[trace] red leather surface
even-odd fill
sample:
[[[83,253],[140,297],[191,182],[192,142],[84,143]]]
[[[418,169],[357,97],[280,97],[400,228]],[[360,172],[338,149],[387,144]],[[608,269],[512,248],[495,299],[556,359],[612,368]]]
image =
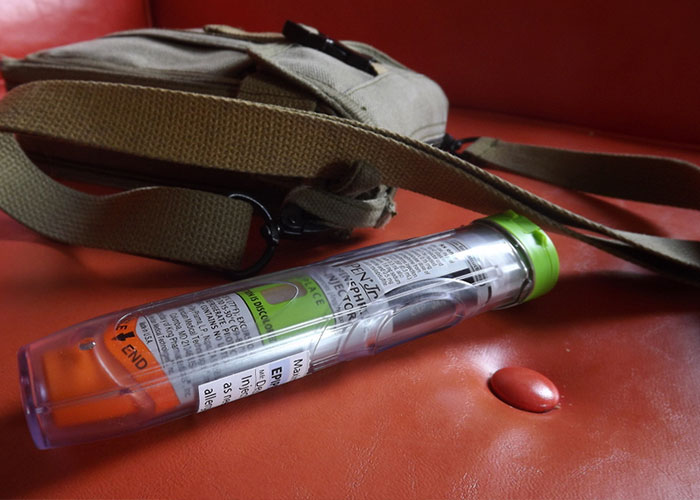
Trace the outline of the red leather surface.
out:
[[[700,35],[697,25],[700,14],[700,3],[695,0],[678,0],[671,2],[640,2],[633,0],[575,0],[514,2],[510,0],[475,1],[401,2],[362,0],[324,4],[316,1],[294,2],[279,0],[245,4],[223,0],[152,0],[154,23],[165,26],[191,27],[209,23],[226,23],[252,30],[279,31],[286,18],[310,24],[336,38],[356,39],[371,43],[409,66],[435,78],[445,89],[453,105],[527,116],[672,141],[700,143],[698,116],[700,108],[700,65],[696,64]]]
[[[97,250],[69,247],[44,240],[3,215],[0,219],[0,314],[3,326],[3,348],[0,352],[0,419],[3,424],[2,490],[7,497],[336,498],[691,498],[700,496],[698,479],[700,407],[700,292],[662,279],[570,239],[553,235],[563,263],[560,283],[550,294],[517,308],[484,314],[456,327],[401,346],[377,356],[333,367],[293,383],[202,414],[116,440],[44,452],[34,449],[21,414],[15,360],[16,350],[23,344],[65,326],[105,312],[221,283],[222,277],[181,266]],[[471,220],[477,215],[403,191],[398,196],[400,215],[383,231],[364,231],[348,244],[309,247],[302,243],[286,244],[272,263],[272,269],[308,263],[343,249],[450,228]],[[458,134],[488,133],[509,139],[593,149],[670,154],[700,162],[700,153],[590,135],[579,130],[474,112],[454,111],[450,127]],[[524,179],[520,183],[574,209],[618,226],[700,237],[697,216],[683,210],[661,209],[573,194]],[[487,378],[500,367],[522,365],[548,376],[560,389],[562,408],[542,415],[510,408],[489,392]]]
[[[301,380],[218,409],[120,439],[43,452],[34,449],[21,412],[15,355],[22,345],[61,328],[102,313],[222,283],[221,276],[183,266],[99,250],[64,246],[44,239],[0,213],[0,316],[3,342],[0,351],[0,419],[1,429],[0,497],[63,498],[700,498],[700,391],[700,291],[665,280],[568,238],[552,235],[560,253],[562,269],[559,285],[548,295],[516,308],[484,314],[453,328],[401,346],[377,356],[332,367]],[[700,163],[700,152],[596,133],[588,130],[463,109],[452,109],[449,130],[455,136],[488,135],[514,141],[591,150],[672,155]],[[475,219],[476,214],[407,192],[398,193],[399,216],[384,230],[361,231],[346,244],[285,243],[269,270],[309,263],[345,249],[447,229]],[[698,215],[686,210],[655,207],[585,195],[506,175],[557,203],[614,226],[699,239]],[[487,378],[503,366],[524,366],[541,372],[556,384],[561,394],[561,408],[545,414],[528,413],[509,407],[489,392]]]

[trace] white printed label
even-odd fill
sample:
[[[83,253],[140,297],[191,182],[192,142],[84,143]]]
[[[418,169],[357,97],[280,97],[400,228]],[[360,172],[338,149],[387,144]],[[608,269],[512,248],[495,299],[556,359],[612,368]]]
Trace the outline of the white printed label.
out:
[[[324,268],[320,271],[311,274],[327,296],[332,309],[339,313],[335,320],[342,323],[356,320],[364,313],[369,305],[404,285],[432,278],[451,277],[469,282],[479,276],[484,264],[469,253],[469,248],[457,238],[451,238],[419,245],[346,264]]]
[[[227,376],[199,385],[198,389],[199,395],[199,403],[198,412],[202,412],[216,407],[257,393],[272,387],[278,386],[305,376],[308,372],[310,364],[309,351],[303,352]]]
[[[372,272],[382,289],[386,292],[409,283],[428,278],[444,276],[454,273],[465,273],[470,269],[464,260],[468,253],[468,249],[458,238],[451,238],[393,252],[364,260],[345,267],[352,273],[357,276],[368,272]]]
[[[259,333],[254,320],[243,300],[236,294],[228,294],[159,312],[139,318],[136,330],[136,334],[147,346],[170,379],[174,389],[181,402],[194,399],[193,388],[202,381],[215,379],[225,374],[229,369],[228,360],[234,360],[260,347]]]

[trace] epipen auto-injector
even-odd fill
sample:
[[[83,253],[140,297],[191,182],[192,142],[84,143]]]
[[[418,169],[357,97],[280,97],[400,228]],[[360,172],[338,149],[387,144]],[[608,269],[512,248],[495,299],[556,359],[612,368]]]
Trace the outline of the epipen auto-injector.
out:
[[[555,284],[560,266],[555,248],[546,234],[528,219],[511,212],[478,220],[465,227],[434,235],[355,250],[312,265],[270,274],[102,316],[79,324],[22,347],[18,354],[22,399],[27,422],[36,445],[43,449],[118,436],[197,412],[205,411],[299,378],[336,363],[371,354],[455,324],[461,320],[487,310],[515,305],[545,293]]]

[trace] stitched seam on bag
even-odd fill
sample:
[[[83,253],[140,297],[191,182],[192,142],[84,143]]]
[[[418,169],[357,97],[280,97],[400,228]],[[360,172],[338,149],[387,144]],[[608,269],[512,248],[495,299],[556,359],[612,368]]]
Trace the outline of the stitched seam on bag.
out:
[[[109,81],[103,78],[113,78],[115,82],[129,83],[140,85],[159,86],[165,82],[172,83],[178,77],[183,80],[179,82],[176,88],[206,90],[210,91],[214,88],[222,90],[236,89],[241,80],[227,77],[204,79],[194,77],[203,75],[203,73],[195,72],[168,72],[170,71],[144,73],[135,68],[122,67],[121,69],[114,68],[85,66],[69,69],[53,64],[42,64],[32,63],[20,67],[14,68],[12,73],[19,73],[20,78],[16,79],[17,84],[40,79],[64,79],[67,72],[70,72],[71,79]],[[45,73],[39,77],[33,76],[41,72]]]
[[[415,137],[413,136],[420,133],[420,132],[425,130],[439,127],[441,129],[445,127],[446,121],[442,120],[443,121],[436,122],[426,125],[422,126],[417,129],[416,129],[409,134],[409,137]]]
[[[387,54],[374,47],[363,42],[355,41],[341,41],[345,44],[361,53],[372,56],[382,64],[387,64],[399,69],[410,70],[409,68]]]
[[[370,124],[377,124],[367,112],[367,116],[358,117],[358,110],[354,110],[346,105],[348,104],[341,99],[346,96],[346,94],[323,81],[306,74],[302,75],[285,67],[285,70],[296,75],[302,80],[313,81],[313,87],[335,106],[340,106],[348,116]],[[351,102],[358,108],[362,110],[363,106],[351,100]],[[330,89],[333,93],[328,93]]]
[[[349,96],[358,91],[370,86],[387,78],[391,73],[387,72],[387,73],[382,74],[375,77],[352,88],[343,93],[348,96]]]
[[[139,76],[157,80],[167,80],[169,76],[208,76],[207,80],[201,77],[199,81],[206,82],[237,83],[240,79],[229,77],[213,75],[209,73],[200,71],[191,71],[175,69],[156,69],[129,65],[119,64],[112,62],[98,61],[78,56],[68,56],[64,55],[58,56],[44,54],[28,55],[28,62],[16,66],[22,69],[27,68],[38,71],[49,69],[63,71],[81,70],[103,72],[116,75],[127,73],[131,76]],[[74,67],[68,68],[60,63],[66,63]]]
[[[259,96],[268,97],[273,97],[282,99],[287,100],[293,100],[297,101],[308,102],[310,99],[290,94],[280,94],[272,92],[259,92],[255,91],[245,90],[238,95],[242,95]]]
[[[331,89],[335,93],[342,95],[347,95],[348,92],[352,91],[360,86],[352,88],[345,92],[338,89],[324,81],[314,77],[314,76],[307,74],[302,74],[296,71],[291,70],[287,67],[283,67],[284,70],[294,74],[295,75],[304,80],[311,80],[314,82],[319,84],[326,89]],[[273,57],[277,58],[284,52],[292,48],[292,46],[286,46],[283,50],[276,52]],[[380,77],[375,77],[369,82],[364,82],[359,85],[364,85],[370,83]]]
[[[103,38],[138,37],[159,40],[175,41],[185,44],[197,45],[203,47],[215,48],[229,50],[246,53],[252,42],[247,42],[230,38],[226,38],[203,32],[196,32],[183,30],[153,29],[146,28],[141,30],[130,30],[107,35]]]
[[[370,116],[362,116],[359,105],[353,101],[350,101],[358,110],[348,106],[344,99],[345,95],[331,86],[322,81],[305,74],[301,74],[278,63],[275,59],[294,46],[288,44],[277,51],[268,53],[261,53],[251,52],[255,60],[262,60],[263,63],[270,66],[275,70],[282,73],[289,78],[294,78],[300,81],[305,85],[324,102],[334,108],[338,109],[348,117],[371,124],[375,123]]]
[[[419,81],[435,83],[424,75],[402,68],[391,68],[389,71],[377,76],[366,82],[364,82],[352,88],[345,92],[346,95],[350,95],[369,86],[393,75],[395,77],[404,79],[415,85]]]

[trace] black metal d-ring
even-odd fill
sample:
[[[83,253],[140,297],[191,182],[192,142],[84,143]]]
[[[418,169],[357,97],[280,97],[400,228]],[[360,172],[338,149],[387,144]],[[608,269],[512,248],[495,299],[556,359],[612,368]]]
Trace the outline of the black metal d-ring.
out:
[[[227,274],[235,280],[241,279],[258,273],[266,266],[272,257],[280,241],[280,233],[278,225],[273,219],[266,207],[253,197],[240,193],[232,193],[227,196],[232,199],[240,199],[248,202],[262,215],[264,219],[264,223],[261,229],[261,234],[267,243],[267,247],[259,259],[250,266],[242,270],[236,271],[227,271]]]

